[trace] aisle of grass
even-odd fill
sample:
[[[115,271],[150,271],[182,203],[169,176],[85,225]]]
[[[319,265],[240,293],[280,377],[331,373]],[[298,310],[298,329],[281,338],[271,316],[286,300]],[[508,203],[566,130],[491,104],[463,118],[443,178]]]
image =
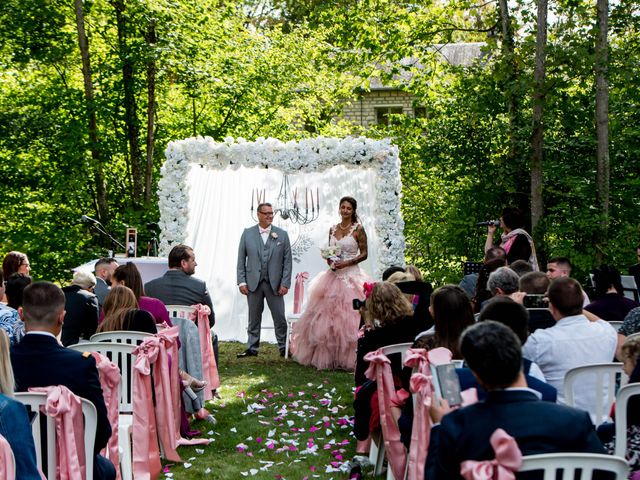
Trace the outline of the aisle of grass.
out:
[[[334,470],[354,456],[356,442],[350,434],[351,426],[348,420],[353,415],[352,402],[353,377],[351,373],[321,371],[301,366],[291,360],[286,361],[279,356],[275,345],[264,345],[258,357],[237,359],[235,355],[245,348],[241,343],[222,342],[220,346],[221,399],[207,406],[219,422],[214,427],[204,421],[194,425],[215,440],[210,445],[203,447],[180,447],[179,452],[186,464],[168,465],[168,477],[176,479],[240,479],[244,478],[301,480],[305,478],[342,479],[347,477],[346,473]]]

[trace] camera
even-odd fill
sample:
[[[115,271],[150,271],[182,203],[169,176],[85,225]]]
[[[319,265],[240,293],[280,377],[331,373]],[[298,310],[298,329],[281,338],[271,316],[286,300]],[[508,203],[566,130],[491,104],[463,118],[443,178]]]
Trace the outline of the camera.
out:
[[[364,307],[365,307],[366,303],[366,300],[361,300],[357,298],[356,298],[352,300],[352,306],[354,310],[359,310]]]
[[[527,294],[523,299],[523,306],[526,308],[548,308],[548,300],[544,294]]]

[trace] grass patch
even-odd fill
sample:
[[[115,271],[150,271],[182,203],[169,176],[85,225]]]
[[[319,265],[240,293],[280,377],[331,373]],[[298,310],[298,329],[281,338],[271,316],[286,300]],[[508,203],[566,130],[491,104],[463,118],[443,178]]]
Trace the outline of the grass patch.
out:
[[[237,359],[236,354],[245,350],[245,345],[235,342],[221,342],[220,347],[220,361],[219,372],[222,384],[220,391],[222,399],[206,405],[219,422],[214,427],[205,422],[198,422],[193,426],[215,440],[207,446],[180,447],[178,452],[189,467],[179,464],[167,466],[174,479],[240,479],[244,478],[263,479],[333,479],[346,478],[346,473],[327,471],[352,458],[355,453],[355,439],[351,434],[352,428],[349,418],[353,416],[352,399],[353,373],[337,371],[319,371],[281,358],[275,345],[263,344],[259,356]]]

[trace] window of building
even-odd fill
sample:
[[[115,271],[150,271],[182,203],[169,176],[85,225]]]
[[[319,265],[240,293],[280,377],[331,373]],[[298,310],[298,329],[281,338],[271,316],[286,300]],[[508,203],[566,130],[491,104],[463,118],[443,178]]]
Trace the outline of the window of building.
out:
[[[403,113],[403,106],[386,106],[384,107],[376,107],[375,109],[377,121],[377,125],[389,125],[390,115],[398,115]]]

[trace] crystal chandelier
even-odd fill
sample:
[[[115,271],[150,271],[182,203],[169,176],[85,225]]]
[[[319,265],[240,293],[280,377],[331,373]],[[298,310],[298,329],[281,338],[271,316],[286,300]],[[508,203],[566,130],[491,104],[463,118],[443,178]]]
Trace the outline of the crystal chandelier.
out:
[[[316,188],[315,196],[312,188],[304,187],[304,198],[302,198],[302,189],[298,192],[297,186],[292,192],[289,182],[288,175],[284,174],[279,193],[276,202],[273,206],[274,214],[279,215],[284,221],[288,221],[302,225],[312,222],[318,218],[319,214],[319,190]],[[258,221],[256,216],[257,210],[257,206],[266,202],[266,190],[252,189],[251,216],[254,221]],[[255,204],[256,213],[254,211],[254,200]]]

